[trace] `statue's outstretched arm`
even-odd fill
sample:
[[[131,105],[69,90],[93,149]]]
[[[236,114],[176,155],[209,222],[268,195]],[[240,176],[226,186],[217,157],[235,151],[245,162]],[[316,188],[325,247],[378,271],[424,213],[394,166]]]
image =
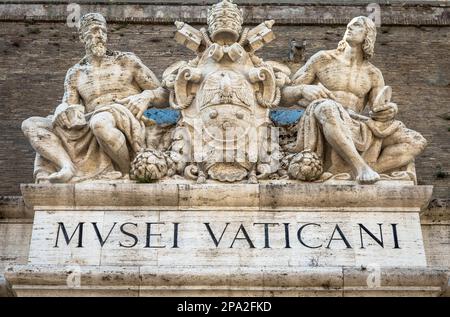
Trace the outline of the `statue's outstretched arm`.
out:
[[[321,58],[324,53],[322,52],[318,52],[309,59],[306,64],[297,71],[292,78],[292,84],[283,88],[282,93],[282,101],[283,105],[287,106],[291,106],[296,104],[301,99],[306,97],[304,93],[304,88],[309,85],[313,84],[316,80],[316,71],[320,65]],[[318,91],[323,88],[317,88]]]

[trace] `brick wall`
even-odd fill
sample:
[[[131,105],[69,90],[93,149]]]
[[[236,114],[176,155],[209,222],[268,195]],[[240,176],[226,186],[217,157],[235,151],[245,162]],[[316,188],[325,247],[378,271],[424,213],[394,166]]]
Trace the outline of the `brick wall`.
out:
[[[82,57],[83,49],[74,30],[69,28],[62,22],[46,22],[0,21],[0,195],[19,195],[19,183],[32,182],[34,152],[23,136],[20,129],[21,121],[30,116],[47,116],[58,104],[63,92],[63,82],[65,71]],[[388,25],[380,28],[373,63],[383,71],[386,83],[393,87],[393,100],[399,104],[400,111],[399,118],[408,126],[422,133],[430,143],[424,154],[417,159],[417,167],[420,184],[431,184],[435,186],[435,198],[450,198],[450,178],[439,178],[439,165],[444,172],[450,172],[450,122],[438,116],[450,113],[450,60],[447,55],[450,50],[450,25],[424,26]],[[147,24],[111,23],[109,29],[110,48],[118,50],[133,51],[159,76],[168,65],[178,60],[192,57],[191,53],[172,40],[174,28],[171,24]],[[306,58],[319,50],[334,48],[345,30],[345,25],[283,25],[274,27],[277,39],[261,51],[261,56],[268,60],[287,61],[289,39],[306,40]]]

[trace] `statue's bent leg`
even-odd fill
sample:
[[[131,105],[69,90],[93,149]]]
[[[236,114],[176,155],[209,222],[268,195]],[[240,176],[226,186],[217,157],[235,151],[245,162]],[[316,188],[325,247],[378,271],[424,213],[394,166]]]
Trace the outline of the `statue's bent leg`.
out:
[[[130,159],[129,152],[125,135],[120,130],[116,128],[116,123],[113,115],[107,112],[101,112],[93,116],[90,121],[90,127],[101,147],[105,152],[114,162],[119,168],[123,175],[129,174],[130,166]]]
[[[427,144],[426,139],[419,133],[402,126],[394,133],[383,140],[382,151],[377,161],[373,166],[374,169],[380,173],[383,173],[404,166],[413,161],[415,157],[419,155],[425,148]]]
[[[34,169],[33,176],[36,183],[49,183],[50,181],[49,176],[53,174],[58,172],[58,167],[53,163],[45,158],[37,152],[36,153],[34,164]]]
[[[338,105],[333,100],[325,100],[315,107],[314,113],[321,125],[324,136],[328,142],[333,148],[351,167],[353,172],[356,176],[356,180],[360,183],[365,184],[369,184],[374,183],[380,179],[380,176],[373,170],[368,165],[363,159],[357,150],[353,141],[351,132],[341,117]]]
[[[55,164],[60,169],[58,172],[51,174],[48,178],[49,181],[55,183],[61,183],[68,182],[75,174],[75,168],[69,156],[64,148],[60,139],[53,133],[53,129],[51,119],[40,117],[32,117],[25,120],[22,124],[22,131],[29,141],[35,151],[44,158]]]

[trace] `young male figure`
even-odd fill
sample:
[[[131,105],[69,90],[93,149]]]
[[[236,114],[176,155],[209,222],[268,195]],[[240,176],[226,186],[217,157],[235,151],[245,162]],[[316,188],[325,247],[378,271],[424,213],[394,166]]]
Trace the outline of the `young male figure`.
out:
[[[397,105],[383,98],[387,90],[380,70],[368,61],[373,55],[376,36],[376,29],[373,21],[366,17],[362,16],[353,19],[348,25],[343,39],[339,44],[337,49],[317,52],[293,77],[293,85],[283,89],[284,104],[293,104],[304,98],[310,103],[298,126],[297,142],[291,146],[290,151],[297,152],[306,149],[313,150],[323,157],[328,156],[328,171],[339,172],[343,165],[338,160],[344,161],[351,170],[359,183],[366,184],[374,183],[380,179],[379,173],[391,171],[406,165],[422,152],[426,145],[426,140],[417,132],[406,128],[401,122],[394,119],[398,111]],[[370,109],[370,118],[364,118],[361,113],[367,105]],[[334,153],[329,152],[325,144],[330,145]]]

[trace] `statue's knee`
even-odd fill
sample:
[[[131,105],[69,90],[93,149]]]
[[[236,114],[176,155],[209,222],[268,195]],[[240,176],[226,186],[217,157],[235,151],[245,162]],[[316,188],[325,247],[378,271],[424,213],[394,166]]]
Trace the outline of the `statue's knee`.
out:
[[[407,129],[409,130],[406,130],[401,138],[401,143],[403,143],[405,148],[405,153],[407,153],[412,156],[415,157],[422,153],[427,145],[427,140],[419,133],[415,131],[411,130]]]
[[[32,134],[32,132],[36,130],[37,129],[37,125],[34,116],[23,121],[21,125],[21,129],[25,136],[27,136],[27,137]]]
[[[337,117],[336,116],[338,112],[338,108],[337,103],[331,100],[325,100],[315,107],[314,113],[317,119],[321,121],[326,120],[328,121],[333,119]]]
[[[416,132],[414,132],[410,142],[414,148],[417,152],[417,154],[421,153],[425,149],[427,145],[427,141],[420,133]]]
[[[105,120],[101,117],[103,116],[95,115],[91,118],[89,125],[90,123],[90,127],[93,132],[98,132],[104,129],[106,124],[105,125]]]
[[[95,136],[104,139],[102,138],[107,138],[108,134],[112,127],[111,128],[111,123],[108,117],[101,114],[92,117],[90,121],[90,127],[92,131]]]

